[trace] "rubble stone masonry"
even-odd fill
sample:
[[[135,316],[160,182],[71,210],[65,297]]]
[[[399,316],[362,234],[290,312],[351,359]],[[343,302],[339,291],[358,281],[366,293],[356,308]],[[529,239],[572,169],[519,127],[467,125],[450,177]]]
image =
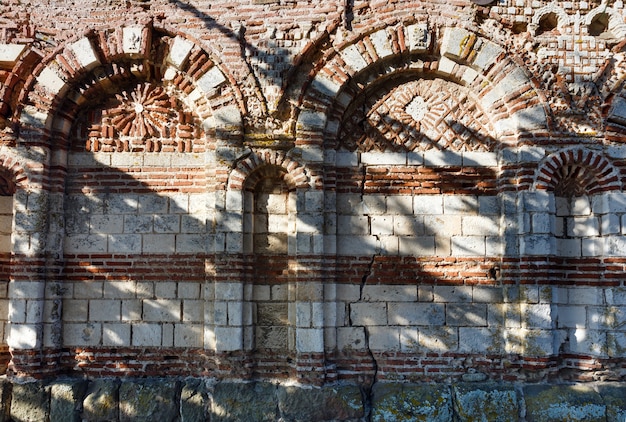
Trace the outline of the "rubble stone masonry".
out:
[[[604,405],[601,418],[625,418],[626,400],[620,386],[606,383],[626,381],[626,10],[621,0],[590,1],[488,0],[2,0],[0,5],[0,367],[14,384],[5,384],[15,404],[27,378],[44,380],[32,387],[52,398],[61,384],[48,384],[59,377],[86,380],[76,400],[88,400],[87,383],[112,382],[117,390],[141,376],[159,381],[175,403],[189,377],[213,383],[204,398],[240,384],[242,397],[256,387],[281,412],[259,417],[292,419],[289,412],[305,412],[303,419],[392,420],[385,405],[409,416],[411,401],[440,400],[450,412],[426,420],[466,420],[461,395],[504,405],[494,413],[524,418],[543,406],[532,398],[577,404],[568,394],[592,391]],[[346,393],[360,411],[309,415],[305,410],[288,410],[297,386],[316,389],[321,404]],[[579,383],[581,389],[549,390],[559,383]],[[129,414],[120,401],[115,419]]]

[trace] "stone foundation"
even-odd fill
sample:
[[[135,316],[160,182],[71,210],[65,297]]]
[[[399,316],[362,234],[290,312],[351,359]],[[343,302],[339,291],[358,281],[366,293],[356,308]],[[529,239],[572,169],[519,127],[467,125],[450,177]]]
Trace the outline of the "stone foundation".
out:
[[[626,384],[612,383],[556,385],[536,384],[532,385],[483,383],[430,384],[377,383],[370,389],[351,384],[341,384],[319,388],[277,384],[266,382],[234,382],[192,378],[160,378],[126,379],[113,378],[92,380],[68,379],[19,383],[5,379],[0,384],[2,402],[0,421],[163,421],[308,421],[473,421],[477,420],[500,421],[624,421],[626,417]]]

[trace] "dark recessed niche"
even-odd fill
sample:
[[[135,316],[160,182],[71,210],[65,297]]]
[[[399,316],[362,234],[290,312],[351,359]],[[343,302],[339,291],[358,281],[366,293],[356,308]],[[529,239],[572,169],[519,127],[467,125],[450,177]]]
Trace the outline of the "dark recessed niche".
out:
[[[594,36],[599,36],[607,33],[609,24],[609,15],[606,13],[598,13],[592,20],[588,27],[588,31],[589,35]]]
[[[515,34],[520,34],[528,31],[528,24],[525,22],[515,22],[512,26],[512,32]]]
[[[558,18],[556,13],[552,12],[546,14],[540,18],[539,23],[538,30],[538,34],[550,32],[556,29],[558,25]]]

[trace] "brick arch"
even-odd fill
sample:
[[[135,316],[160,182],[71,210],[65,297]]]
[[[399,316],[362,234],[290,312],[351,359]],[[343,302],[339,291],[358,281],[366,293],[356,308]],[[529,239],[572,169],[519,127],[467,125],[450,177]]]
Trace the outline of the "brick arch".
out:
[[[149,76],[173,85],[184,94],[186,103],[194,109],[204,128],[215,128],[218,137],[228,138],[230,133],[240,134],[242,123],[241,94],[228,70],[214,55],[182,35],[173,36],[147,27],[126,27],[89,33],[60,47],[43,61],[35,70],[33,78],[25,88],[31,105],[25,106],[20,113],[20,120],[41,133],[45,139],[55,132],[65,136],[71,127],[72,115],[67,113],[61,105],[68,100],[75,103],[77,108],[87,101],[95,86],[100,86],[103,93],[111,93],[111,86],[127,78],[139,78]]]
[[[531,27],[534,33],[538,30],[541,19],[548,14],[553,13],[557,16],[558,21],[557,24],[557,28],[561,30],[570,23],[570,18],[566,12],[560,7],[554,4],[549,4],[542,8],[537,11],[533,16],[531,22]]]
[[[553,153],[544,159],[536,171],[534,186],[536,190],[545,190],[557,193],[564,188],[566,196],[575,196],[583,194],[591,195],[609,191],[621,190],[621,183],[618,171],[608,159],[601,154],[584,148],[572,148]]]
[[[28,188],[34,181],[29,179],[27,171],[26,172],[27,167],[17,158],[10,153],[4,152],[0,152],[0,177],[4,178],[10,185],[12,190],[11,194],[15,193],[16,190],[23,190]]]
[[[269,175],[276,176],[282,176],[289,189],[306,188],[310,187],[310,180],[305,168],[298,162],[285,155],[283,152],[267,150],[253,153],[240,161],[230,175],[228,185],[231,190],[242,190],[255,184],[258,178]]]
[[[458,83],[468,88],[480,101],[485,112],[489,114],[497,136],[505,136],[548,130],[547,108],[536,90],[526,70],[508,57],[503,47],[477,34],[461,28],[444,28],[438,31],[428,27],[426,23],[405,23],[394,27],[383,27],[338,46],[329,51],[315,73],[310,76],[310,82],[302,94],[296,126],[296,141],[313,138],[318,139],[337,136],[341,115],[354,99],[345,93],[346,85],[355,84],[364,90],[373,83],[401,71],[412,72],[419,77],[441,78]]]

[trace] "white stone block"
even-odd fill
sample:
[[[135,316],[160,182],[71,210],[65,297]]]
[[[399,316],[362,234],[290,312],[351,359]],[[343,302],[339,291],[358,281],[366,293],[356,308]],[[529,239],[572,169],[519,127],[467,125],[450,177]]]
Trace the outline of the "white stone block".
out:
[[[622,213],[626,212],[626,194],[619,192],[612,192],[607,194],[608,202],[609,202],[608,207],[608,212],[617,213]]]
[[[7,69],[12,69],[15,64],[26,48],[26,45],[18,44],[0,44],[0,67]]]
[[[132,339],[131,342],[132,346],[158,347],[162,345],[162,330],[160,324],[137,323],[132,325],[131,331],[132,335]]]
[[[465,48],[465,45],[471,36],[469,31],[461,28],[449,27],[444,33],[441,44],[441,54],[455,60],[459,60],[461,55]]]
[[[80,65],[87,71],[101,64],[94,50],[90,40],[88,38],[84,37],[71,44],[70,43],[70,48]]]
[[[337,327],[337,347],[340,351],[347,350],[363,350],[366,346],[365,331],[364,327]]]
[[[531,229],[532,233],[537,234],[546,234],[554,232],[554,219],[553,214],[537,212],[530,215],[532,228]]]
[[[143,27],[123,27],[123,50],[125,54],[135,55],[140,53],[143,41]]]
[[[296,331],[296,350],[300,353],[319,353],[324,351],[324,331],[320,328],[298,328]]]
[[[64,251],[68,253],[102,253],[107,251],[107,239],[106,235],[94,234],[96,235],[79,234],[75,235],[69,235],[64,238]]]
[[[468,236],[494,236],[499,234],[499,221],[496,217],[476,216],[468,216],[466,217],[462,217],[462,234]]]
[[[387,306],[385,302],[374,302],[370,303],[362,302],[354,303],[350,306],[350,317],[353,325],[359,326],[387,325]]]
[[[478,214],[478,197],[471,195],[449,195],[443,197],[443,210],[444,214]]]
[[[374,302],[413,302],[417,300],[417,289],[415,285],[371,285],[367,284],[363,287],[362,296],[363,300]]]
[[[103,332],[102,335],[102,340],[103,346],[131,346],[131,324],[113,323],[105,323],[102,327]]]
[[[335,163],[336,167],[344,168],[345,167],[357,167],[359,163],[358,153],[354,152],[342,151],[337,151],[336,156],[336,161]]]
[[[358,72],[367,67],[367,63],[361,54],[356,46],[353,44],[341,51],[341,56],[345,63],[350,67],[356,72]]]
[[[105,299],[103,300],[89,300],[89,321],[121,321],[121,300],[115,300]]]
[[[413,214],[413,197],[409,196],[391,195],[387,197],[386,202],[387,214],[408,215]]]
[[[462,156],[460,153],[450,150],[429,150],[424,152],[424,166],[435,167],[458,166],[462,166]]]
[[[557,328],[584,328],[587,326],[586,315],[586,310],[584,306],[565,306],[561,305],[558,307],[558,311]]]
[[[371,234],[376,235],[388,235],[393,234],[394,230],[394,220],[392,216],[372,216],[371,219]]]
[[[592,330],[580,328],[570,329],[569,351],[573,353],[600,356],[605,356],[606,354],[607,345],[606,332],[602,331]]]
[[[618,215],[612,213],[601,216],[601,235],[618,234],[621,232],[620,225],[620,219]]]
[[[430,32],[427,23],[418,23],[417,24],[409,25],[404,29],[408,35],[408,46],[410,51],[419,53],[427,50],[430,45]]]
[[[388,308],[388,320],[390,325],[413,326],[413,325],[426,326],[440,326],[445,324],[445,305],[441,303],[389,303]]]
[[[456,235],[462,235],[462,214],[456,215],[424,215],[424,226],[425,234],[434,235],[438,237],[448,237]]]
[[[556,244],[555,240],[552,236],[548,235],[528,235],[520,237],[520,253],[524,255],[548,255],[552,254],[555,249]]]
[[[217,66],[214,66],[206,72],[203,76],[199,78],[196,84],[205,94],[208,94],[221,85],[226,82],[226,78]]]
[[[552,307],[550,304],[535,304],[521,303],[522,317],[522,323],[524,328],[539,329],[551,329],[553,320]]]
[[[490,41],[483,41],[480,46],[479,50],[474,59],[472,65],[481,71],[487,71],[505,51],[504,49],[496,44]]]
[[[222,301],[220,300],[229,301],[239,301],[243,300],[243,283],[235,283],[221,282],[215,285],[215,300]]]
[[[472,296],[473,294],[471,286],[435,286],[433,292],[433,301],[440,303],[467,303],[472,302]]]
[[[79,324],[69,323],[63,325],[63,342],[64,346],[96,346],[100,344],[102,335],[102,325],[95,323],[90,322]]]
[[[499,352],[502,347],[502,335],[497,329],[476,327],[459,327],[459,351],[461,352],[472,353]]]
[[[167,58],[167,62],[180,69],[185,63],[193,46],[193,43],[180,36],[174,37],[174,39],[170,47]]]
[[[361,154],[361,163],[369,165],[406,165],[407,161],[406,153],[384,152],[365,152]]]
[[[298,129],[306,130],[323,129],[326,124],[326,117],[324,113],[311,110],[303,110],[300,114],[298,120]]]
[[[49,66],[44,68],[38,76],[37,80],[42,87],[54,95],[61,95],[66,90],[68,86],[64,79],[52,68]]]
[[[419,216],[407,215],[408,216],[401,215],[393,216],[393,233],[397,236],[415,236],[424,235],[424,222],[423,217]]]
[[[448,58],[444,56],[443,56],[439,58],[438,67],[438,71],[443,74],[448,75],[453,74],[456,63]]]
[[[486,252],[486,244],[484,236],[453,236],[451,239],[451,251],[452,255],[465,256],[485,256]]]
[[[497,153],[489,152],[465,151],[462,154],[463,165],[471,167],[496,167],[498,164],[498,160]]]
[[[388,351],[395,351],[400,349],[400,327],[377,326],[367,327],[369,334],[369,347],[371,350]]]
[[[401,255],[410,256],[431,256],[435,255],[435,236],[403,236],[399,238],[399,249],[398,253]]]
[[[204,344],[203,333],[203,329],[202,325],[198,324],[175,324],[174,329],[174,347],[185,347],[196,348],[200,347]]]
[[[143,237],[143,246],[142,251],[149,254],[152,253],[162,254],[167,253],[171,253],[175,252],[175,235],[171,234],[144,234]]]
[[[563,239],[557,239],[556,243],[557,249],[556,251],[559,256],[572,257],[578,257],[582,255],[582,244],[581,239],[565,238]]]
[[[417,195],[413,197],[413,210],[415,214],[436,215],[442,215],[444,210],[443,205],[443,197],[439,195]]]
[[[393,52],[390,41],[387,34],[385,30],[380,30],[370,35],[370,39],[375,48],[376,52],[380,58],[384,58],[394,53]]]
[[[591,214],[591,202],[587,196],[580,196],[572,199],[571,204],[571,215],[576,216],[586,216]]]
[[[143,301],[143,320],[148,321],[164,321],[173,322],[181,320],[181,300],[165,299],[147,299]]]
[[[370,230],[369,225],[369,218],[366,216],[351,216],[339,215],[337,218],[338,230],[338,234],[359,235],[368,234]]]
[[[311,85],[313,89],[326,96],[333,98],[337,94],[341,87],[341,85],[327,75],[322,73],[318,73],[314,79]]]

